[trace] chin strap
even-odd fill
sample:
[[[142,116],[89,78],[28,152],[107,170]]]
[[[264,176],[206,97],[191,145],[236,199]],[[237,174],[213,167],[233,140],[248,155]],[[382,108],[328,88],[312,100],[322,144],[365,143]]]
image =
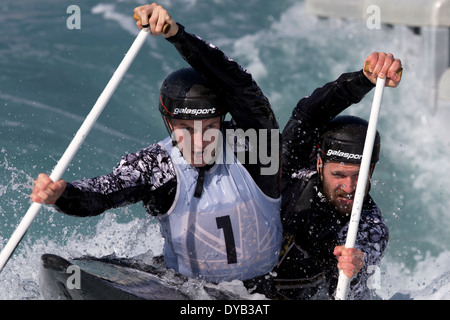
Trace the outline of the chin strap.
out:
[[[199,171],[196,186],[195,190],[194,197],[200,198],[201,194],[202,194],[204,178],[206,169],[205,167],[202,167],[198,169],[200,170]]]

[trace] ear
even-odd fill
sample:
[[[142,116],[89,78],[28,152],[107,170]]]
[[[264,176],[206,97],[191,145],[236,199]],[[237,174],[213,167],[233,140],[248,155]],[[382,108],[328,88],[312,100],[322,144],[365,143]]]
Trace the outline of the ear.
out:
[[[323,181],[323,161],[320,156],[317,156],[316,168],[318,173],[319,173],[319,178],[320,176],[321,181]]]

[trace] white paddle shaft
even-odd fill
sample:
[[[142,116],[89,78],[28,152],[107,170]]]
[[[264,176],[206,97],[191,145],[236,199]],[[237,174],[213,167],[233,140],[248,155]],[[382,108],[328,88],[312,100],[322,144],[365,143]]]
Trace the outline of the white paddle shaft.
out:
[[[360,170],[351,215],[345,246],[347,248],[354,248],[356,240],[359,225],[360,217],[365,195],[368,180],[372,154],[377,128],[376,130],[383,93],[385,85],[386,77],[382,79],[378,77],[377,81],[367,131]],[[339,300],[346,300],[350,282],[350,279],[341,271],[339,276],[335,299]]]
[[[144,43],[147,35],[149,34],[148,29],[142,29],[136,38],[118,67],[91,110],[63,155],[51,173],[50,177],[54,182],[60,180],[73,158],[108,102],[125,74]],[[32,223],[42,206],[42,204],[36,203],[32,203],[29,209],[4,248],[0,254],[0,273],[7,262]]]

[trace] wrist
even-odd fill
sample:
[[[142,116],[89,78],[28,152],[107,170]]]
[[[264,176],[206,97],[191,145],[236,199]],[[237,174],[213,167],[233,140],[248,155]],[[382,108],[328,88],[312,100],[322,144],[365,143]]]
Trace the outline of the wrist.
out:
[[[175,42],[184,32],[184,26],[178,23],[175,23],[175,26],[172,26],[170,31],[165,35],[166,40],[170,41],[171,42]]]

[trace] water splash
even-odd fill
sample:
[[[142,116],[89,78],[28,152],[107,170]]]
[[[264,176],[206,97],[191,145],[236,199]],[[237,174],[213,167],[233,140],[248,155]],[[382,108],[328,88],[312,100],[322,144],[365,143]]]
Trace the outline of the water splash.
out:
[[[382,264],[381,279],[384,286],[378,292],[382,298],[389,299],[397,293],[405,292],[412,297],[448,299],[449,274],[442,266],[448,266],[450,253],[449,220],[450,191],[446,188],[445,173],[449,167],[450,145],[445,122],[441,113],[432,113],[423,96],[424,68],[421,64],[420,53],[423,47],[421,40],[407,28],[384,28],[371,32],[361,23],[336,19],[323,20],[306,14],[303,1],[274,2],[273,6],[286,8],[279,14],[264,6],[264,13],[253,1],[243,4],[250,10],[243,10],[239,17],[243,23],[229,24],[230,19],[237,16],[234,10],[226,11],[224,2],[217,1],[189,6],[189,13],[177,16],[189,29],[218,45],[232,57],[251,71],[271,101],[279,119],[280,127],[284,127],[292,109],[300,97],[311,93],[315,88],[345,72],[358,69],[367,54],[376,50],[392,51],[404,61],[404,80],[398,89],[386,91],[379,123],[383,141],[381,160],[377,167],[373,195],[388,220],[391,232],[389,248]],[[59,146],[61,130],[67,141],[78,127],[85,112],[81,110],[90,101],[79,99],[79,92],[96,99],[106,80],[100,76],[115,67],[116,63],[109,65],[95,58],[100,53],[104,53],[111,30],[103,30],[101,34],[87,32],[89,24],[98,25],[98,18],[110,25],[115,23],[125,31],[116,33],[115,43],[131,41],[128,35],[135,33],[134,24],[120,11],[130,4],[117,0],[113,6],[98,4],[90,11],[83,11],[83,29],[78,33],[67,33],[64,17],[60,18],[61,25],[43,26],[38,34],[17,29],[0,35],[8,48],[0,52],[6,70],[0,77],[3,82],[0,100],[5,101],[0,117],[2,136],[5,142],[0,153],[0,247],[4,245],[28,207],[33,171],[40,172],[42,168],[54,165],[57,157],[42,156],[51,164],[30,164],[33,160],[27,157],[36,150],[57,154],[67,146],[66,142]],[[52,253],[73,257],[88,254],[99,256],[114,253],[125,256],[146,254],[149,247],[153,255],[161,251],[162,241],[157,226],[143,218],[143,208],[104,214],[101,218],[73,219],[59,214],[46,207],[0,275],[0,299],[40,299],[37,271],[41,253]],[[96,130],[101,138],[93,143],[91,152],[79,166],[76,179],[83,175],[89,176],[115,164],[105,163],[106,156],[117,159],[116,142],[111,142],[109,137],[124,137],[125,144],[145,144],[147,139],[135,138],[145,131],[155,139],[164,128],[150,130],[139,122],[126,122],[124,132],[122,116],[132,114],[138,118],[154,117],[158,108],[148,108],[148,91],[153,101],[157,101],[157,83],[168,71],[181,66],[179,57],[171,50],[161,49],[157,40],[153,39],[148,41],[151,49],[143,52],[135,64],[137,71],[130,70],[133,81],[121,83],[126,92],[109,118],[99,119],[105,124]],[[33,28],[40,24],[39,16],[45,9],[53,15],[55,6],[47,0],[32,14]],[[351,108],[350,113],[366,116],[370,107],[370,96],[360,105]],[[170,1],[171,10],[182,10],[179,1]],[[0,23],[15,23],[13,12]],[[99,142],[107,141],[103,147],[111,152],[98,152]],[[50,73],[55,80],[51,85],[41,79],[48,79]],[[114,124],[115,114],[120,118],[120,126]],[[36,39],[51,46],[36,45]],[[17,67],[27,71],[17,76]],[[118,47],[108,47],[111,55]],[[14,65],[14,69],[6,69],[6,63]],[[198,9],[208,17],[196,15]],[[214,23],[214,28],[206,28],[209,22]],[[40,144],[40,139],[50,143]],[[55,19],[43,19],[48,23]]]

